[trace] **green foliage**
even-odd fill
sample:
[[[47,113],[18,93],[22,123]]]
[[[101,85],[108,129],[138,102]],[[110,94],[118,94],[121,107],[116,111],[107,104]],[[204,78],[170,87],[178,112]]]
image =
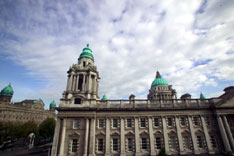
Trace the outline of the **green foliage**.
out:
[[[56,123],[54,118],[48,118],[42,122],[39,126],[39,135],[44,138],[53,138],[54,134],[55,125]]]
[[[165,148],[162,148],[159,154],[159,156],[167,156],[166,151],[165,153]]]

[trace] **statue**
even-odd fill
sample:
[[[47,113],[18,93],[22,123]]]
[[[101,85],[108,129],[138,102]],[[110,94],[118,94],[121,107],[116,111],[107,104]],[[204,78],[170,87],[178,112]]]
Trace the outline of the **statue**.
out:
[[[35,134],[36,133],[32,132],[28,135],[29,141],[29,145],[28,146],[29,148],[33,148],[34,144]]]

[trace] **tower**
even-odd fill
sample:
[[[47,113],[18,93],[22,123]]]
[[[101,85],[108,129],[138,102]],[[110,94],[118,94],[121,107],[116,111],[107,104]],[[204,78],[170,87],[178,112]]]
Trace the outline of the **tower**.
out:
[[[49,110],[51,111],[55,111],[56,105],[55,101],[53,100],[50,104]]]
[[[3,88],[0,93],[0,101],[10,103],[11,100],[14,92],[12,87],[10,83],[9,84],[9,85]]]
[[[168,82],[163,78],[162,77],[158,71],[157,71],[155,80],[152,83],[150,91],[149,89],[148,99],[151,100],[168,100],[176,98],[176,92],[173,88],[172,90],[172,85],[168,85]]]
[[[68,75],[67,86],[66,90],[63,95],[63,97],[61,100],[61,104],[62,104],[64,100],[69,102],[71,104],[82,104],[83,100],[92,99],[98,99],[98,84],[100,77],[96,66],[94,66],[94,58],[92,52],[92,51],[89,47],[89,43],[85,48],[83,48],[82,52],[79,57],[77,63],[72,65],[68,71]]]

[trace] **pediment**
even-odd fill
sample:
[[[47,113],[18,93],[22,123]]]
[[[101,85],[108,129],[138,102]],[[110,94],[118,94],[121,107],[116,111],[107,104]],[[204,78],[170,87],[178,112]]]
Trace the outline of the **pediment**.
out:
[[[144,131],[140,133],[141,136],[148,135],[147,131]]]
[[[71,134],[70,133],[69,137],[80,137],[80,134],[77,132],[75,132]]]
[[[121,134],[119,132],[115,131],[116,132],[112,132],[111,135],[112,136],[119,136]]]
[[[105,133],[104,132],[100,132],[95,135],[97,136],[105,136]]]
[[[133,131],[130,131],[125,134],[126,135],[130,136],[134,135],[134,132]]]

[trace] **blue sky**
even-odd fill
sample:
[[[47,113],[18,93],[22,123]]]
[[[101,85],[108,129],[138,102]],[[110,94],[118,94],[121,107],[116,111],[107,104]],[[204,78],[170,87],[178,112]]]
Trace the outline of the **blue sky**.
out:
[[[138,99],[146,98],[151,84],[155,77],[155,73],[158,69],[162,76],[177,90],[178,96],[185,93],[191,93],[193,98],[198,98],[201,91],[208,97],[216,97],[222,94],[224,88],[234,84],[234,52],[233,48],[234,34],[234,1],[226,0],[220,1],[216,0],[208,1],[175,1],[171,0],[165,1],[121,1],[117,0],[109,1],[78,1],[72,0],[66,1],[42,0],[0,0],[0,87],[2,88],[11,83],[14,89],[13,102],[20,101],[26,99],[37,99],[42,98],[48,108],[49,103],[54,99],[58,105],[66,86],[67,71],[71,65],[77,63],[77,59],[85,45],[89,43],[94,55],[95,63],[101,76],[99,94],[100,98],[105,93],[109,99],[127,98],[131,94],[135,94]]]

